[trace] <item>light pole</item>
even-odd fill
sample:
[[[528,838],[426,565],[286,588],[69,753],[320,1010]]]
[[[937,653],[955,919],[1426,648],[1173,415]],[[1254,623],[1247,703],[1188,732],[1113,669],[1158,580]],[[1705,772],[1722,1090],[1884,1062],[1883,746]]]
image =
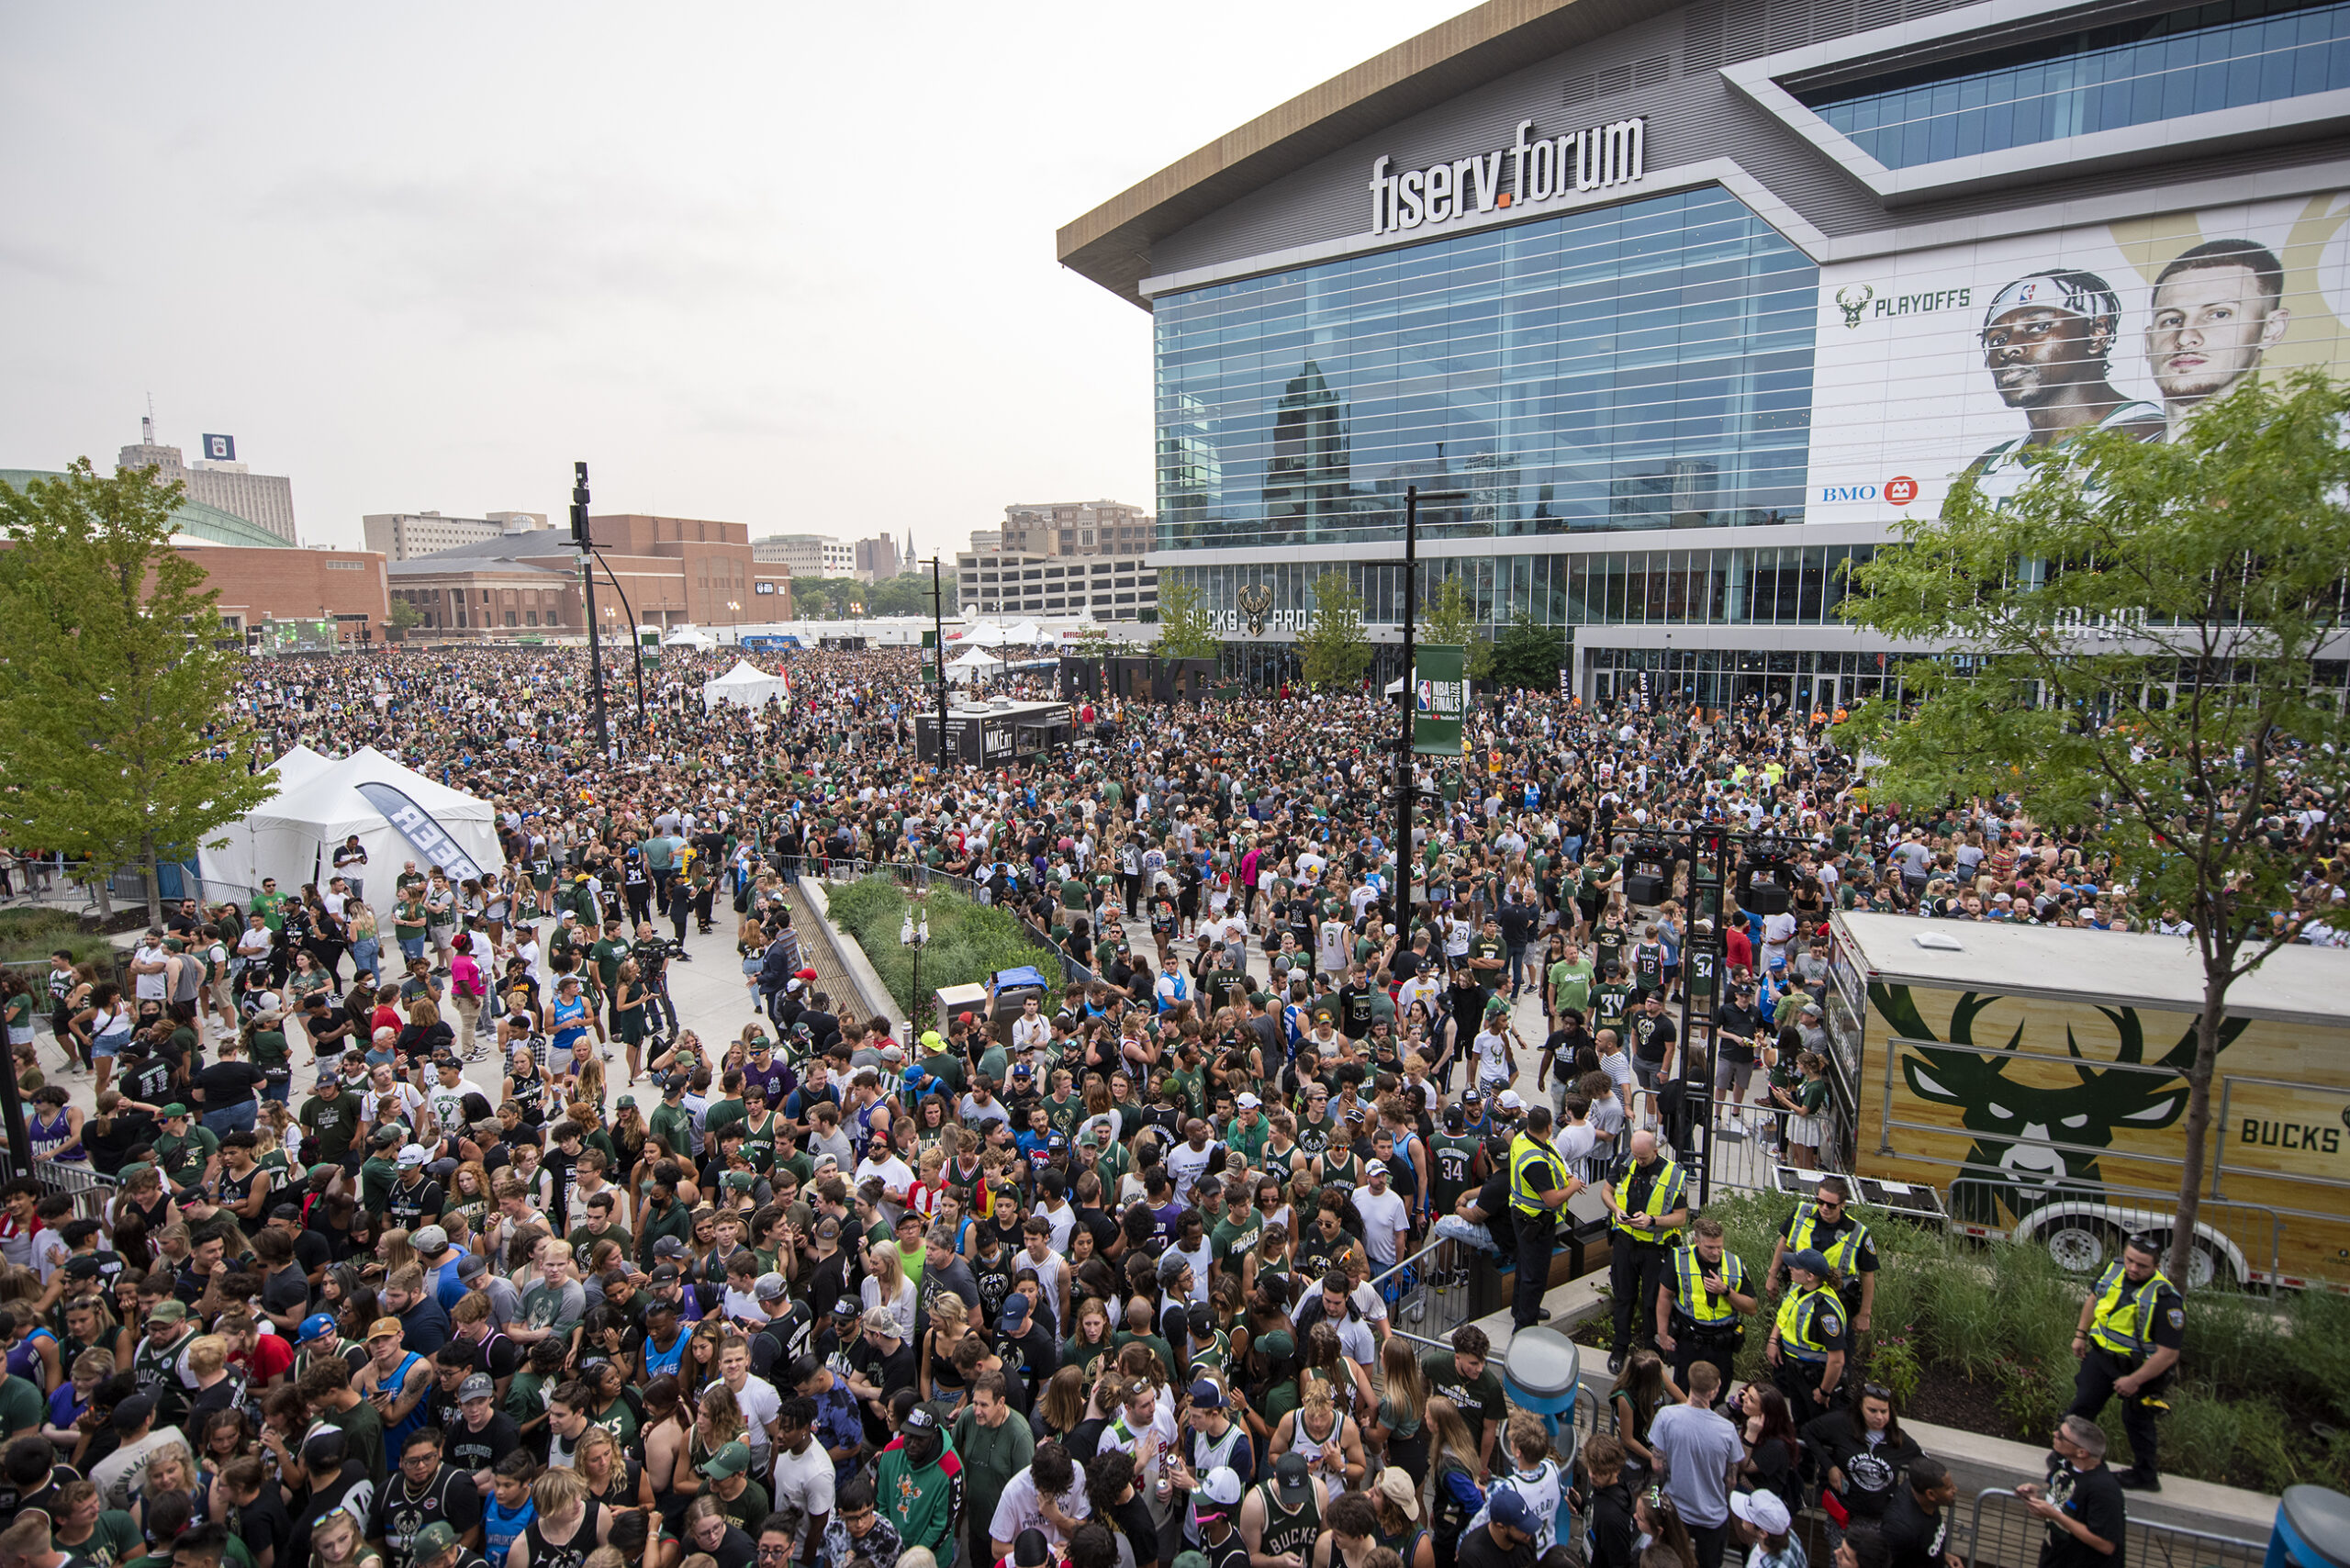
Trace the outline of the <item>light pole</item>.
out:
[[[1414,796],[1413,764],[1413,726],[1416,704],[1416,537],[1417,517],[1422,493],[1416,485],[1407,486],[1404,554],[1403,665],[1397,765],[1398,836],[1396,846],[1397,909],[1400,915],[1408,912],[1411,884],[1411,830]],[[1456,499],[1461,492],[1430,492],[1428,499]]]
[[[947,741],[947,697],[945,673],[943,622],[943,589],[939,557],[934,554],[929,560],[933,574],[934,668],[937,689],[937,762],[942,769],[946,767]]]
[[[926,905],[911,900],[901,927],[901,945],[912,951],[913,977],[913,1002],[909,1031],[918,1036],[923,1010],[920,977],[920,962],[922,951],[929,937]],[[909,1039],[908,1047],[910,1055],[915,1042]],[[919,910],[919,924],[915,918]]]

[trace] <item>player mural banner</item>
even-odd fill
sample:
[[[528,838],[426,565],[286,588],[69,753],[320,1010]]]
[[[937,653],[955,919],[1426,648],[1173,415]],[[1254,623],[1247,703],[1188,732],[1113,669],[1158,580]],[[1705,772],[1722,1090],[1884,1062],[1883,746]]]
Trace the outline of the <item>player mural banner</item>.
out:
[[[1463,722],[1467,700],[1464,651],[1460,645],[1418,645],[1415,649],[1413,724],[1413,749],[1417,754],[1453,756],[1464,756]]]
[[[2350,193],[2201,209],[1823,266],[1820,275],[1807,521],[1871,522],[1932,514],[1957,477],[1971,472],[1990,496],[2012,495],[2029,476],[2024,454],[2104,427],[2152,441],[2173,437],[2204,403],[2254,373],[2316,365],[2341,373],[2350,360]]]
[[[482,870],[473,858],[440,823],[400,789],[386,783],[370,781],[356,783],[357,792],[405,837],[423,865],[440,867],[453,885],[481,879]]]

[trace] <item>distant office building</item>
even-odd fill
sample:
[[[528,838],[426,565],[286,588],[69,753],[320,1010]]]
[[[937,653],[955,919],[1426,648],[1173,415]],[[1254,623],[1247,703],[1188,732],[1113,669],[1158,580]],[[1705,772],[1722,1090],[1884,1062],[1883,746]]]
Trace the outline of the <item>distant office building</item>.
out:
[[[1002,550],[1043,556],[1140,555],[1151,548],[1151,517],[1140,508],[1105,499],[1093,501],[1008,506],[1001,542]]]
[[[1146,566],[1140,554],[1087,560],[1016,553],[968,551],[955,556],[958,605],[987,617],[1062,616],[1103,621],[1136,621],[1147,611],[1156,620],[1158,572]]]
[[[999,528],[973,529],[969,534],[968,547],[972,553],[986,554],[999,552],[1004,547],[1004,530]]]
[[[590,518],[599,556],[597,606],[601,631],[625,637],[630,611],[641,626],[722,626],[790,619],[790,575],[781,564],[755,561],[744,523],[625,514]],[[391,598],[410,603],[420,613],[420,634],[509,640],[585,633],[578,560],[567,529],[526,529],[394,564],[389,568]]]
[[[903,545],[887,535],[858,541],[853,545],[855,576],[861,581],[868,583],[894,578],[910,568],[913,557],[910,532]]]
[[[856,574],[857,547],[829,536],[808,533],[772,535],[752,543],[755,560],[786,565],[794,577],[847,577]]]
[[[118,465],[129,470],[155,467],[159,483],[183,482],[188,499],[248,521],[287,543],[298,543],[289,477],[252,473],[244,463],[234,460],[233,436],[205,436],[207,456],[191,465],[185,462],[181,448],[156,444],[151,418],[141,418],[141,442],[120,449]]]
[[[410,513],[366,514],[364,519],[365,548],[385,554],[389,561],[404,561],[461,545],[482,543],[506,535],[545,530],[549,525],[548,514],[527,512],[491,512],[481,518],[451,517],[434,510]]]

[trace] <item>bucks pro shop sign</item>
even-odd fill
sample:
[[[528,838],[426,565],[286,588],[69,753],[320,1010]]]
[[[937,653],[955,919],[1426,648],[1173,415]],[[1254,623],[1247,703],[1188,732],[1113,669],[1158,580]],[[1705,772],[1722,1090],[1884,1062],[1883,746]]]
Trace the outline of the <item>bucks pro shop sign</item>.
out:
[[[1374,161],[1371,181],[1373,235],[1442,224],[1456,218],[1641,181],[1645,172],[1645,118],[1637,118],[1535,139],[1536,121],[1521,121],[1513,144],[1492,152],[1390,174],[1391,158],[1383,155]]]

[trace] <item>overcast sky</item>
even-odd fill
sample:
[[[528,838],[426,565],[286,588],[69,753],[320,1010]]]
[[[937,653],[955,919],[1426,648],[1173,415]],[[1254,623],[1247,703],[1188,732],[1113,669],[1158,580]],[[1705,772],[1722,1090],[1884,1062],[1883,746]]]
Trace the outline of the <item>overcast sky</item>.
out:
[[[704,517],[854,538],[912,529],[919,550],[957,547],[1011,502],[1110,497],[1151,507],[1148,317],[1057,264],[1055,229],[1221,133],[1464,7],[1464,0],[1196,0],[1176,8],[1030,3],[1009,6],[270,6],[13,5],[1,13],[0,325],[11,366],[0,382],[0,467],[56,468],[83,454],[109,465],[153,397],[160,440],[196,456],[201,432],[229,432],[254,471],[289,475],[303,541],[353,546],[369,511],[563,510],[572,459],[591,462],[596,510]]]

